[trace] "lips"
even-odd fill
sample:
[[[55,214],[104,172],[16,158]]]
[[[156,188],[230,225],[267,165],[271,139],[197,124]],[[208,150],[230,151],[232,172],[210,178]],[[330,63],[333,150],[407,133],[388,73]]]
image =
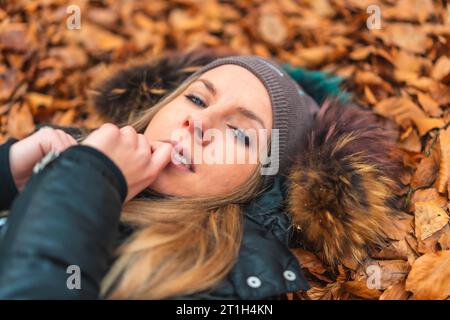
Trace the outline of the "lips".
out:
[[[195,172],[193,162],[189,150],[181,145],[179,142],[172,140],[166,139],[162,139],[158,141],[169,143],[173,145],[174,149],[173,160],[180,164],[192,172]]]

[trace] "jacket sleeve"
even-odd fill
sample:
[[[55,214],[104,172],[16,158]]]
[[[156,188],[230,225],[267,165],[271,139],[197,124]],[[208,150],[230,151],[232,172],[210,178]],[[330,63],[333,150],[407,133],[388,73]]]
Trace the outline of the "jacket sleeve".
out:
[[[9,155],[10,147],[19,140],[11,138],[4,143],[5,144],[0,145],[0,210],[7,210],[10,208],[11,204],[18,193],[18,191],[14,181],[10,170]]]
[[[103,153],[89,146],[78,145],[69,148],[58,157],[47,163],[41,171],[33,175],[24,189],[13,204],[4,235],[0,242],[0,299],[94,299],[99,297],[99,285],[109,268],[118,230],[119,218],[123,202],[127,194],[127,186],[124,176],[117,166]],[[81,276],[78,288],[76,277],[78,270]]]

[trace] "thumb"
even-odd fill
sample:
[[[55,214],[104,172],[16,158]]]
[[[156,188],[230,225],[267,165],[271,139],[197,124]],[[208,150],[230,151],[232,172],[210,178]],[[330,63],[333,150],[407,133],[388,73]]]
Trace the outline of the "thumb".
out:
[[[161,171],[171,162],[171,158],[173,147],[170,143],[161,143],[158,145],[152,145],[152,149],[154,149],[154,151],[152,155],[150,165],[151,171],[154,175],[155,177]]]

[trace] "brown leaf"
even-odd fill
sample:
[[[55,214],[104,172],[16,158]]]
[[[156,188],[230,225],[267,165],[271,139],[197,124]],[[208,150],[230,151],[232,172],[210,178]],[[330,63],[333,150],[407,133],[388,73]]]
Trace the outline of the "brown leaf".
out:
[[[450,58],[444,55],[443,54],[436,62],[432,70],[431,75],[432,78],[438,81],[440,81],[449,76],[450,72]]]
[[[417,127],[421,136],[425,135],[430,130],[434,128],[441,128],[445,123],[440,119],[428,118],[422,110],[413,102],[409,98],[403,97],[391,97],[380,102],[374,106],[374,111],[383,116],[394,119],[402,127],[406,128],[412,124],[413,122]]]
[[[27,105],[23,103],[22,107],[19,103],[15,103],[12,107],[8,117],[8,133],[13,137],[18,139],[22,139],[33,131],[35,126],[34,125],[33,117]]]
[[[435,181],[437,177],[439,170],[439,161],[440,153],[437,148],[433,148],[432,153],[429,157],[424,157],[420,162],[416,170],[413,175],[411,182],[411,186],[414,190],[420,187],[430,187]]]
[[[343,286],[346,290],[353,295],[366,299],[373,299],[378,300],[382,293],[378,290],[376,289],[372,289],[368,288],[367,283],[364,281],[358,281],[352,280],[354,281],[350,281],[344,282]]]
[[[390,84],[374,73],[369,71],[357,71],[355,77],[355,82],[368,85],[374,85],[381,86],[384,90],[388,92],[392,92],[392,88]]]
[[[415,21],[426,22],[427,18],[435,14],[435,9],[432,0],[398,0],[392,3],[395,4],[391,7],[387,7],[383,8],[382,13],[384,19],[391,19]]]
[[[412,233],[413,229],[413,225],[412,224],[413,220],[413,216],[403,212],[399,212],[394,220],[393,218],[391,224],[385,226],[385,230],[384,230],[386,234],[390,239],[399,241],[405,239],[405,237],[408,233]]]
[[[382,294],[379,298],[379,300],[406,300],[409,298],[410,294],[406,291],[405,286],[405,282],[403,281],[392,285],[387,288]]]
[[[12,50],[19,52],[24,52],[30,49],[33,44],[33,39],[30,33],[30,28],[24,23],[2,23],[0,26],[0,48]]]
[[[258,22],[258,27],[259,33],[262,39],[266,42],[272,45],[277,46],[282,46],[285,42],[288,36],[288,31],[281,14],[277,8],[269,3],[267,5],[263,6],[260,10]]]
[[[419,153],[421,150],[421,144],[420,139],[416,131],[413,127],[408,127],[406,131],[401,135],[400,140],[401,141],[400,145],[403,149]]]
[[[449,250],[450,248],[450,228],[447,228],[446,232],[443,232],[441,236],[438,241],[439,244],[442,250]]]
[[[315,67],[322,64],[326,62],[333,51],[333,48],[329,46],[319,46],[321,47],[301,48],[297,50],[296,55],[299,60],[300,59],[302,65],[309,67]]]
[[[440,107],[439,108],[439,103],[435,100],[428,94],[423,93],[419,92],[417,96],[418,100],[420,104],[427,114],[431,116],[432,117],[440,117],[443,113]]]
[[[426,254],[418,258],[413,265],[411,271],[406,280],[406,290],[411,291],[413,294],[415,299],[446,299],[450,294],[450,250],[438,251],[440,252]]]
[[[415,203],[420,202],[432,202],[441,207],[441,208],[445,208],[447,204],[447,199],[439,194],[436,188],[428,188],[424,189],[419,189],[415,191],[411,199],[412,207],[413,212],[415,210],[414,205]]]
[[[49,49],[49,56],[54,57],[58,59],[62,62],[62,66],[66,69],[70,69],[81,68],[85,66],[88,62],[88,58],[85,51],[79,47],[75,46],[67,46],[65,47],[57,47]]]
[[[0,69],[0,101],[8,99],[13,93],[17,85],[24,79],[24,75],[19,71],[13,69],[5,70],[1,70],[1,67]]]
[[[441,250],[441,248],[439,242],[443,234],[447,233],[450,228],[450,224],[446,224],[443,228],[439,230],[429,237],[424,240],[422,240],[418,239],[417,244],[417,249],[420,254],[432,253]]]
[[[53,101],[53,97],[39,93],[35,92],[31,92],[27,94],[25,98],[29,105],[31,109],[32,114],[35,115],[42,113],[43,111],[46,112],[52,107]]]
[[[415,202],[415,233],[418,239],[424,240],[432,235],[436,232],[443,228],[449,221],[449,217],[445,211],[439,206],[433,202],[429,201],[427,202]]]
[[[379,30],[370,30],[375,32],[375,34],[381,38],[385,44],[390,45],[395,45],[401,48],[411,52],[418,53],[423,53],[432,45],[432,41],[427,36],[423,29],[420,28],[411,24],[403,23],[384,23],[383,29]]]
[[[300,248],[293,248],[291,250],[299,261],[300,265],[314,275],[320,279],[328,282],[332,281],[327,277],[323,275],[327,271],[323,264],[317,256],[312,253],[307,251]]]
[[[421,57],[416,54],[407,51],[401,50],[396,50],[394,56],[394,64],[396,68],[396,71],[408,72],[414,74],[415,78],[424,71],[428,71],[431,67],[431,63],[428,59]]]
[[[438,182],[437,184],[439,193],[444,193],[446,190],[450,200],[450,125],[447,129],[439,131],[439,142],[441,158],[440,161],[440,168]]]
[[[75,41],[82,44],[87,51],[95,55],[114,50],[118,50],[124,47],[125,43],[123,38],[108,31],[93,24],[88,22],[84,22],[82,28],[79,30],[74,31],[72,30],[67,30],[65,34],[69,42]]]
[[[359,269],[353,279],[360,281],[365,281],[368,287],[373,289],[384,290],[390,286],[405,279],[410,269],[410,266],[408,262],[403,260],[376,260],[368,259]]]
[[[343,287],[342,283],[337,282],[327,284],[325,287],[313,287],[307,291],[308,297],[313,300],[344,300],[348,299],[348,293],[344,292],[346,291]]]

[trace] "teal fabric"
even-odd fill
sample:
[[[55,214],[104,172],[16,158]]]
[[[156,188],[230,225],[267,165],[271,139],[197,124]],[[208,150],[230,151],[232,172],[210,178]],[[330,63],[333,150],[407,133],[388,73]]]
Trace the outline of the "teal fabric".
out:
[[[288,63],[280,64],[286,72],[316,101],[319,105],[322,104],[327,97],[336,97],[344,101],[349,100],[349,94],[340,88],[343,78],[324,71],[313,71],[297,66]]]

